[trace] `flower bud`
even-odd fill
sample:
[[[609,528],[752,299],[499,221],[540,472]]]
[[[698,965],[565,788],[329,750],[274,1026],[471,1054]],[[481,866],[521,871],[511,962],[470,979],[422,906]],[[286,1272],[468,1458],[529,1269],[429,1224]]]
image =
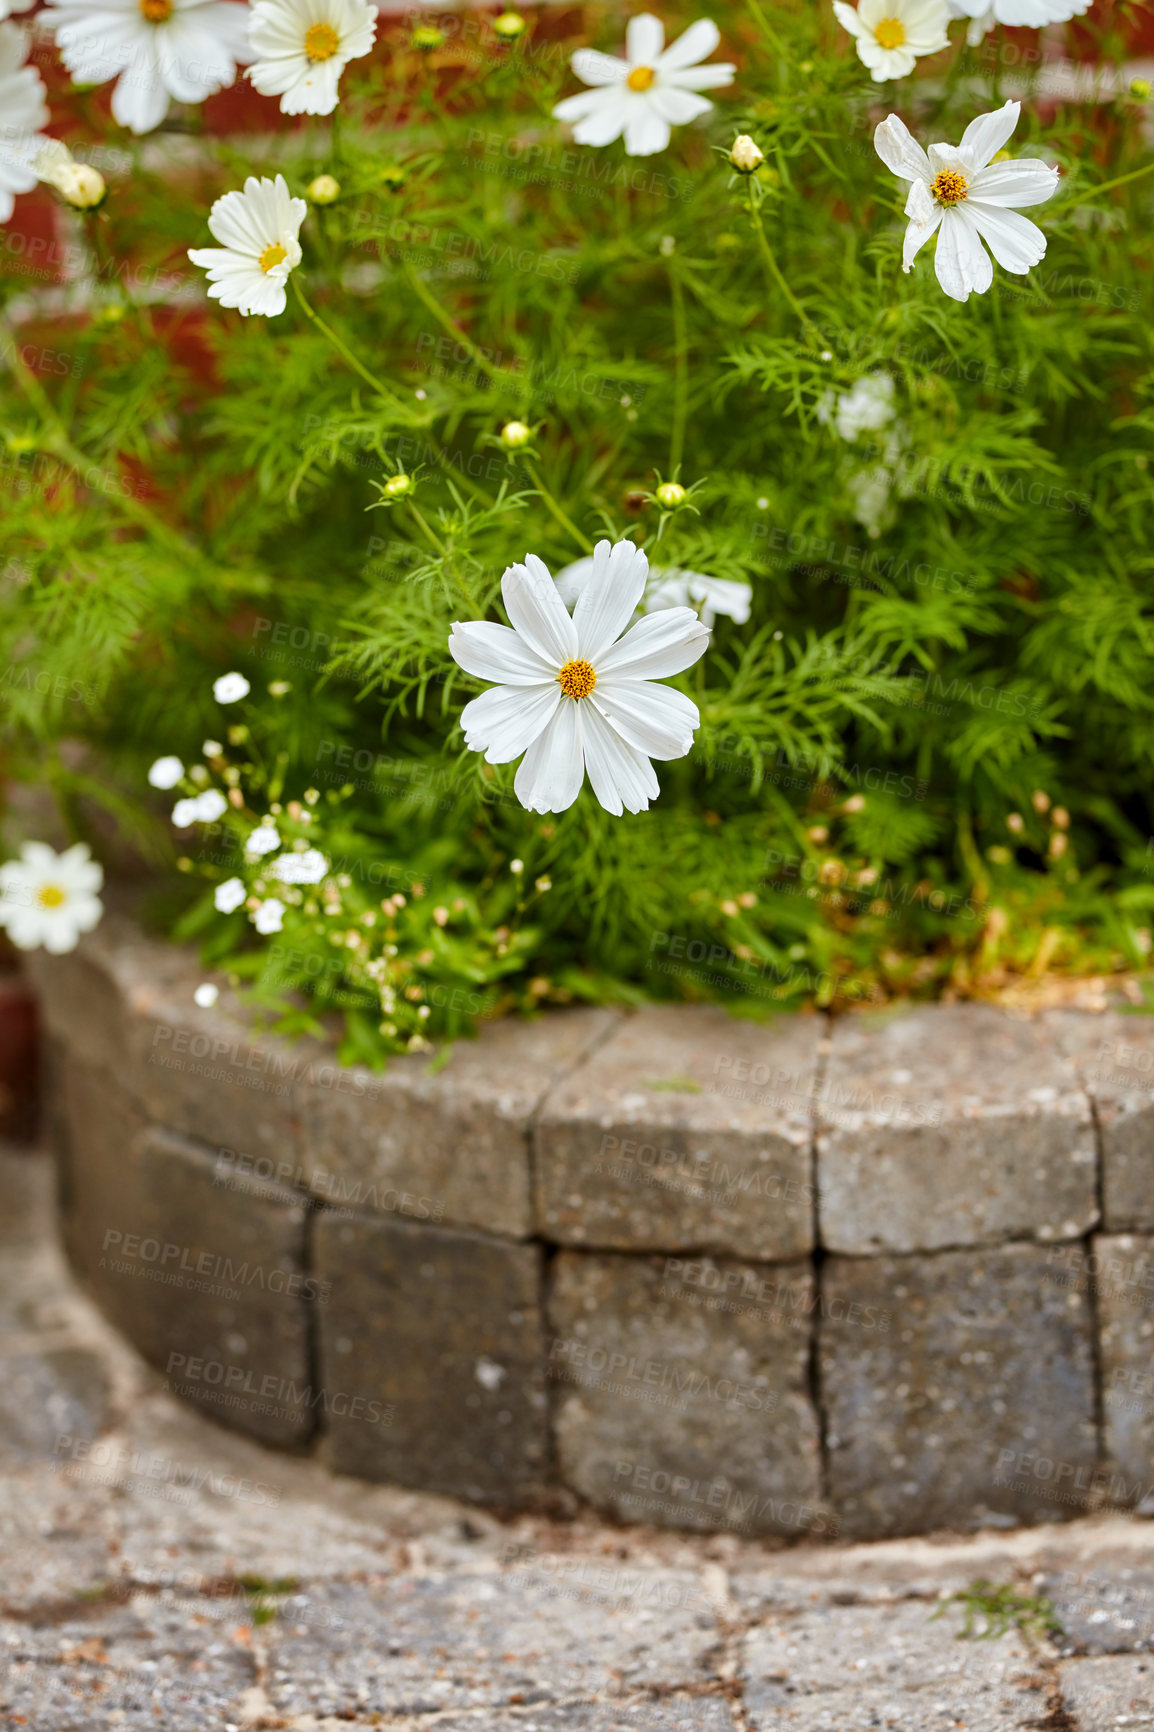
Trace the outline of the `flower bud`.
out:
[[[106,195],[106,184],[100,172],[90,165],[74,161],[67,147],[59,140],[49,139],[44,142],[33,163],[33,171],[41,181],[54,187],[69,204],[78,209],[85,210],[94,209],[102,203]]]
[[[415,485],[412,477],[404,472],[392,475],[385,483],[383,489],[384,495],[388,498],[399,498],[411,492]]]
[[[520,14],[514,11],[505,11],[493,21],[493,28],[496,35],[504,42],[513,42],[523,34],[526,28],[526,21]]]
[[[729,160],[733,168],[742,174],[753,174],[764,161],[764,153],[749,135],[739,135],[735,140],[730,152]]]
[[[410,40],[413,47],[425,52],[431,52],[443,46],[446,40],[445,34],[437,25],[427,24],[418,24],[413,29]]]
[[[532,438],[532,431],[525,423],[518,421],[511,421],[502,428],[500,436],[501,443],[509,450],[515,450],[520,449],[529,444]]]
[[[378,172],[378,181],[392,191],[397,191],[404,183],[406,176],[406,171],[400,164],[391,163],[383,166]]]
[[[673,509],[682,504],[687,496],[687,491],[683,486],[673,481],[660,484],[656,489],[655,496],[659,504],[666,509]]]
[[[341,189],[340,184],[331,174],[324,173],[314,178],[307,188],[307,195],[314,204],[322,206],[330,205],[336,201],[340,194]]]
[[[1152,86],[1150,81],[1144,78],[1135,78],[1130,85],[1130,94],[1137,101],[1145,102],[1152,96]]]

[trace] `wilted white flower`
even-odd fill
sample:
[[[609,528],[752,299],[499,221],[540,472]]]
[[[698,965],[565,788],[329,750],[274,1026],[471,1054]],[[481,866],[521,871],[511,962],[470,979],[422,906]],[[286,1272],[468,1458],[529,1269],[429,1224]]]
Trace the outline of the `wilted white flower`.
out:
[[[171,101],[197,103],[234,82],[238,61],[247,60],[246,35],[248,7],[229,0],[50,0],[41,22],[55,32],[56,43],[70,74],[79,85],[99,85],[116,76],[111,109],[117,122],[140,134],[153,130],[165,119]]]
[[[247,893],[243,881],[238,877],[233,877],[217,886],[214,895],[214,905],[217,911],[228,914],[234,912],[245,901]]]
[[[1034,223],[1018,214],[1018,208],[1044,203],[1058,189],[1058,169],[1038,158],[992,161],[1015,131],[1021,105],[1009,100],[1002,109],[978,117],[967,127],[959,146],[931,144],[928,156],[897,116],[891,116],[875,130],[875,146],[880,157],[897,176],[912,183],[905,209],[909,222],[903,249],[903,269],[908,272],[919,249],[937,232],[935,267],[940,285],[951,298],[965,302],[972,292],[985,293],[992,284],[992,261],[980,242],[984,239],[1000,265],[1014,274],[1025,274],[1045,256],[1046,238]]]
[[[28,32],[4,22],[0,27],[0,222],[6,222],[14,211],[14,194],[31,191],[38,181],[29,161],[44,142],[39,130],[49,123],[50,116],[45,99],[45,88],[38,71],[25,63],[30,41]]]
[[[667,49],[664,45],[664,27],[658,18],[645,12],[628,20],[625,60],[590,49],[576,50],[571,62],[574,73],[592,88],[562,101],[552,110],[555,118],[573,124],[575,141],[592,146],[605,146],[624,134],[626,154],[644,156],[663,150],[669,143],[672,125],[683,124],[709,112],[713,104],[695,92],[731,83],[735,69],[732,64],[699,65],[718,46],[721,37],[714,22],[700,19]]]
[[[1039,28],[1083,15],[1089,8],[1092,0],[947,0],[951,17],[968,19],[967,40],[970,46],[976,46],[995,24]]]
[[[148,773],[148,783],[155,788],[166,791],[175,786],[184,775],[184,767],[180,759],[175,756],[169,755],[157,759],[152,765]]]
[[[882,373],[875,373],[857,380],[848,392],[837,394],[828,391],[817,408],[818,418],[826,425],[832,424],[840,437],[848,442],[855,442],[861,432],[882,430],[893,420],[895,413],[895,385],[892,376]]]
[[[858,56],[876,82],[907,76],[914,68],[917,58],[949,47],[947,28],[949,17],[946,0],[861,0],[856,9],[842,0],[833,0],[833,8],[838,21],[855,39]]]
[[[49,845],[33,841],[23,844],[20,860],[0,865],[0,923],[17,949],[43,948],[53,955],[73,951],[81,934],[94,929],[104,912],[98,895],[103,879],[102,867],[91,859],[88,845],[81,843],[58,855]]]
[[[247,177],[243,191],[231,191],[214,202],[209,217],[209,229],[222,247],[189,249],[189,259],[209,273],[209,296],[245,315],[275,316],[285,311],[287,279],[302,257],[298,234],[308,209],[305,199],[290,197],[285,179],[279,173],[274,179]],[[240,674],[225,677],[240,680]]]
[[[248,680],[239,672],[231,672],[215,680],[213,687],[213,695],[219,703],[232,703],[245,697],[251,689]]]
[[[211,1008],[216,1004],[219,998],[219,989],[215,984],[207,982],[198,985],[193,994],[194,1001],[198,1007],[206,1009]]]
[[[227,799],[216,789],[209,788],[197,796],[179,800],[172,811],[172,822],[178,828],[186,828],[196,822],[214,822],[227,811]]]
[[[253,913],[251,917],[256,930],[265,936],[281,930],[286,909],[284,903],[275,897],[264,900]]]
[[[747,582],[721,579],[675,567],[650,568],[640,610],[647,614],[697,603],[700,607],[700,618],[707,627],[712,626],[717,615],[729,617],[737,623],[747,622],[751,611],[752,587]],[[594,558],[585,557],[563,568],[556,578],[557,588],[565,605],[571,608],[594,573]]]
[[[648,569],[646,555],[628,540],[612,546],[605,539],[594,548],[594,570],[570,616],[544,563],[534,555],[505,570],[501,593],[513,628],[486,621],[453,624],[449,652],[467,673],[500,683],[466,705],[461,718],[468,748],[483,752],[489,763],[506,763],[525,753],[514,782],[517,798],[529,810],[560,813],[574,803],[587,772],[598,801],[614,815],[645,810],[660,790],[649,758],[674,759],[689,752],[700,717],[690,698],[657,682],[694,664],[708,645],[709,632],[691,610],[677,607],[651,616],[625,630],[644,593]]]
[[[339,77],[350,60],[367,54],[373,46],[378,8],[361,0],[255,0],[251,8],[250,43],[256,58],[247,75],[257,90],[265,96],[280,96],[281,113],[324,115],[331,113],[337,105]]]
[[[272,819],[264,819],[250,834],[245,844],[245,854],[251,858],[259,858],[281,846],[281,840]]]
[[[272,862],[269,870],[272,877],[285,884],[318,884],[329,871],[329,863],[323,854],[314,847],[298,853],[285,853]]]

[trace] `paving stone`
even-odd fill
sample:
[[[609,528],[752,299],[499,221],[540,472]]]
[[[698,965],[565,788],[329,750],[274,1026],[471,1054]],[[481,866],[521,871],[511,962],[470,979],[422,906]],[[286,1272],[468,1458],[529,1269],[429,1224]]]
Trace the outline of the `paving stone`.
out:
[[[582,1496],[628,1520],[685,1528],[726,1528],[755,1533],[826,1534],[836,1529],[820,1498],[817,1418],[808,1393],[809,1329],[803,1325],[813,1302],[809,1265],[686,1264],[684,1282],[668,1280],[665,1260],[563,1252],[555,1258],[548,1314],[552,1330],[547,1369],[553,1391],[556,1441],[562,1476]],[[770,1283],[773,1295],[764,1303],[735,1303],[725,1312],[701,1304],[708,1292],[693,1283],[694,1269],[731,1270],[742,1284]]]
[[[150,1362],[170,1377],[175,1390],[223,1423],[275,1443],[296,1443],[313,1429],[308,1360],[309,1303],[319,1290],[302,1267],[307,1206],[298,1193],[284,1186],[257,1184],[232,1173],[225,1185],[211,1151],[146,1124],[108,1079],[70,1060],[67,1073],[69,1138],[67,1238],[71,1254],[111,1319]]]
[[[1017,1245],[997,1249],[947,1252],[931,1257],[829,1259],[823,1268],[819,1359],[821,1398],[826,1413],[830,1495],[848,1534],[861,1538],[1017,1521],[1059,1520],[1095,1507],[1095,1431],[1091,1318],[1088,1297],[1048,1281],[1048,1252],[1040,1247]]]
[[[366,1213],[383,1213],[471,1227],[519,1238],[529,1237],[534,1227],[530,1180],[530,1132],[533,1119],[545,1095],[618,1021],[614,1012],[590,1009],[553,1012],[532,1022],[510,1021],[483,1025],[477,1039],[456,1041],[445,1064],[439,1054],[394,1058],[382,1076],[349,1067],[338,1074],[339,1087],[314,1085],[299,1092],[304,1116],[305,1182],[328,1203]]]
[[[1105,1450],[1111,1470],[1106,1488],[1110,1502],[1125,1505],[1154,1504],[1154,1237],[1133,1235],[1095,1236],[1089,1256],[1069,1257],[1062,1275],[1083,1290],[1093,1285],[1099,1323]]]
[[[1154,1662],[1144,1657],[1126,1656],[1122,1657],[1078,1659],[1063,1662],[1058,1669],[1062,1699],[1072,1720],[1058,1725],[1072,1725],[1079,1732],[1117,1732],[1121,1729],[1154,1725]]]
[[[1154,1026],[1148,1016],[1111,1011],[1096,1015],[1054,1011],[1046,1013],[1045,1021],[1065,1054],[1073,1061],[1086,1089],[1094,1098],[1102,1145],[1103,1224],[1107,1230],[1154,1229]]]
[[[1035,1592],[1051,1600],[1063,1634],[1058,1643],[1064,1653],[1094,1654],[1140,1652],[1154,1649],[1154,1556],[1142,1561],[1128,1555],[1102,1552],[1088,1565],[1076,1565],[1035,1575]]]
[[[888,1016],[843,1018],[834,1025],[829,1063],[819,1091],[818,1176],[820,1228],[823,1245],[846,1254],[871,1255],[999,1242],[1011,1238],[1074,1239],[1097,1221],[1096,1150],[1090,1106],[1071,1062],[1060,1055],[1052,1035],[1041,1022],[1016,1019],[991,1005],[926,1006]]]
[[[716,1695],[663,1696],[660,1701],[628,1703],[590,1702],[522,1709],[515,1708],[491,1710],[484,1717],[448,1715],[437,1719],[435,1732],[735,1732],[736,1723],[728,1702]]]
[[[546,1476],[547,1443],[540,1248],[382,1217],[345,1219],[322,1210],[315,1229],[315,1270],[332,1292],[319,1314],[322,1381],[326,1389],[327,1455],[337,1470],[505,1505],[518,1505],[540,1496]]]
[[[699,1249],[774,1260],[796,1257],[812,1248],[811,1099],[825,1024],[817,1017],[783,1017],[765,1026],[737,1020],[715,1006],[650,1006],[629,1017],[548,1099],[536,1132],[536,1174],[541,1232],[561,1244],[627,1249]]]
[[[802,1611],[792,1616],[774,1617],[748,1634],[744,1648],[745,1699],[753,1732],[788,1726],[802,1732],[829,1727],[841,1732],[878,1727],[924,1732],[927,1728],[965,1726],[968,1732],[1036,1724],[1045,1706],[1045,1683],[1029,1650],[1015,1631],[991,1641],[958,1641],[958,1621],[950,1615],[935,1620],[933,1603],[909,1601],[895,1605]]]
[[[0,1462],[51,1459],[60,1438],[94,1440],[109,1425],[112,1414],[111,1386],[106,1366],[100,1355],[80,1345],[62,1345],[38,1351],[10,1351],[0,1336],[0,1380],[7,1394],[0,1412]]]
[[[323,1584],[291,1598],[270,1630],[272,1646],[266,1692],[280,1713],[431,1714],[439,1710],[560,1703],[571,1697],[630,1693],[655,1684],[669,1690],[704,1684],[719,1634],[703,1596],[671,1606],[656,1573],[646,1580],[635,1570],[631,1590],[607,1601],[575,1595],[559,1598],[513,1576],[456,1574],[448,1577],[399,1577],[373,1582]]]

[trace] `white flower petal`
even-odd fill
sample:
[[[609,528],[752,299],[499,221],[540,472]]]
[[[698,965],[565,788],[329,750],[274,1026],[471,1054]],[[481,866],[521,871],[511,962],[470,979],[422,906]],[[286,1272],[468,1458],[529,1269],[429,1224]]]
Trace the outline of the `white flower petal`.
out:
[[[710,632],[690,609],[676,608],[644,616],[602,658],[597,671],[599,678],[611,674],[631,681],[665,678],[682,671],[695,663],[705,651],[710,639]]]
[[[971,171],[977,171],[985,167],[1012,136],[1020,116],[1020,103],[1008,99],[1001,109],[984,114],[972,120],[963,133],[959,148],[964,155]]]
[[[615,816],[621,816],[624,810],[635,813],[648,809],[650,800],[657,797],[660,791],[656,776],[648,759],[625,741],[592,706],[586,706],[584,734],[584,759],[591,786],[601,806]]]
[[[646,101],[638,110],[627,118],[625,126],[625,150],[629,156],[646,156],[658,153],[667,147],[671,136],[669,123],[659,114],[651,101]]]
[[[623,83],[629,74],[629,64],[619,58],[592,49],[584,48],[574,52],[571,59],[572,71],[586,84],[594,88]]]
[[[685,756],[692,747],[694,731],[700,726],[700,713],[692,700],[674,688],[647,681],[600,680],[589,701],[601,712],[626,742],[651,758],[670,760]]]
[[[985,207],[971,200],[967,204],[967,217],[987,243],[999,265],[1014,274],[1025,274],[1042,260],[1046,252],[1046,238],[1036,224],[1014,211]]]
[[[1060,177],[1056,167],[1037,158],[1025,158],[993,164],[975,176],[970,193],[970,202],[1015,208],[1026,208],[1047,201],[1059,189]]]
[[[526,809],[543,813],[554,813],[567,810],[577,798],[584,777],[584,763],[582,741],[582,701],[567,699],[557,709],[552,719],[529,748],[515,776],[514,786],[517,797]]]
[[[694,66],[716,51],[720,42],[720,33],[716,24],[711,19],[701,19],[689,26],[678,39],[660,54],[658,61],[659,70],[663,73],[673,70],[681,70]]]
[[[661,20],[653,14],[642,13],[632,17],[628,22],[626,37],[626,55],[630,65],[653,67],[662,55],[664,47],[664,29]]]
[[[646,554],[629,541],[622,541],[611,547],[609,540],[602,540],[595,546],[592,574],[580,591],[572,617],[577,633],[578,655],[598,667],[602,656],[624,631],[644,596],[649,569]]]
[[[508,685],[523,686],[538,685],[554,678],[560,663],[550,663],[536,653],[516,631],[494,622],[453,622],[448,643],[450,654],[462,669],[478,678]]]
[[[553,672],[577,655],[577,634],[576,629],[558,594],[550,573],[541,560],[530,553],[523,564],[509,566],[502,577],[502,596],[511,624],[532,650],[548,664]]]
[[[666,121],[676,126],[689,123],[710,111],[713,105],[705,98],[690,90],[656,83],[648,94],[651,107]]]
[[[967,301],[971,292],[984,293],[990,288],[993,275],[992,261],[982,246],[977,232],[967,219],[961,208],[945,211],[939,231],[935,257],[935,267],[938,280],[945,292],[958,301]]]
[[[555,678],[547,684],[532,686],[494,686],[466,705],[460,719],[467,747],[484,753],[487,762],[494,764],[510,762],[527,750],[551,719],[561,700],[561,689]]]
[[[876,128],[874,136],[875,150],[886,166],[900,178],[910,181],[931,180],[929,161],[925,152],[909,132],[898,116],[892,114]]]

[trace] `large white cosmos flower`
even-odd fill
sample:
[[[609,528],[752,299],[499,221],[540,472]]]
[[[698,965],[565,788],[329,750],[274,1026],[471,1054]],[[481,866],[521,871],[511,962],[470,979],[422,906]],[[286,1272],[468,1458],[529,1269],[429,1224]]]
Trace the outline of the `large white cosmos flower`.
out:
[[[80,935],[93,929],[102,917],[103,907],[98,895],[103,879],[102,867],[91,859],[88,845],[79,843],[58,856],[46,843],[31,841],[23,844],[20,861],[9,861],[0,868],[0,922],[17,948],[28,950],[42,947],[52,954],[64,954],[75,949]]]
[[[231,191],[213,203],[208,228],[223,247],[188,250],[189,260],[208,271],[210,297],[218,299],[224,307],[235,307],[245,316],[252,313],[268,316],[283,313],[286,303],[286,285],[290,271],[302,260],[298,234],[308,208],[305,199],[290,197],[285,179],[279,173],[274,180],[247,178],[243,192]],[[220,702],[234,701],[250,688],[241,675],[228,675],[217,681],[213,689]]]
[[[841,0],[834,0],[833,9],[839,22],[855,38],[858,56],[876,82],[906,76],[912,72],[918,57],[935,53],[949,46],[947,27],[949,16],[945,0],[862,0],[856,9]]]
[[[111,108],[116,121],[140,135],[154,129],[164,120],[172,100],[196,104],[235,81],[237,62],[249,59],[246,43],[248,8],[231,0],[50,0],[42,21],[51,29],[69,72],[78,84],[97,85],[117,77]]]
[[[995,24],[1040,28],[1048,24],[1064,22],[1087,11],[1092,0],[946,0],[953,18],[968,18],[967,42],[974,47]]]
[[[645,12],[630,19],[627,28],[625,61],[588,48],[575,51],[571,63],[574,72],[590,89],[562,101],[552,110],[555,118],[574,124],[574,139],[580,144],[605,146],[624,134],[626,154],[637,156],[649,155],[667,148],[672,125],[686,123],[710,111],[712,104],[697,91],[731,83],[735,69],[732,64],[700,65],[707,55],[715,51],[721,38],[714,22],[699,19],[668,50],[664,46],[664,27],[658,18]]]
[[[677,567],[650,568],[641,607],[645,614],[698,604],[700,617],[704,625],[711,628],[718,613],[740,623],[747,622],[751,611],[752,586],[746,582],[722,579]],[[585,557],[566,566],[556,576],[556,584],[563,602],[571,609],[585,586],[593,576],[596,563],[594,557]]]
[[[625,630],[646,589],[647,557],[631,541],[596,545],[593,577],[583,586],[571,617],[545,564],[533,554],[504,572],[501,594],[513,628],[486,621],[453,624],[448,649],[465,672],[499,683],[466,705],[461,718],[467,746],[493,763],[507,763],[525,753],[513,786],[524,807],[537,812],[563,812],[575,802],[587,771],[596,799],[614,815],[645,810],[660,790],[649,758],[668,760],[687,755],[700,720],[696,705],[680,692],[655,682],[691,667],[706,649],[710,634],[692,610],[678,607],[650,615]]]
[[[984,238],[998,263],[1013,274],[1025,274],[1045,256],[1046,238],[1034,223],[1018,214],[1018,208],[1044,203],[1058,188],[1058,170],[1036,157],[993,162],[1014,131],[1021,106],[1010,100],[1001,109],[972,120],[958,146],[931,144],[928,155],[893,114],[875,130],[875,149],[894,174],[912,183],[905,209],[909,222],[903,249],[903,269],[908,272],[919,249],[939,230],[935,260],[937,278],[947,294],[964,303],[972,292],[985,293],[992,284],[992,263],[981,243]]]
[[[325,115],[331,113],[337,105],[339,78],[350,60],[367,54],[373,46],[378,9],[362,0],[253,0],[249,41],[257,58],[247,74],[257,90],[265,96],[281,96],[281,113]]]
[[[37,177],[31,166],[31,159],[45,143],[39,132],[51,119],[45,100],[45,88],[37,70],[25,64],[29,41],[28,32],[4,22],[0,27],[0,222],[6,222],[14,211],[14,194],[32,190],[37,185]]]

